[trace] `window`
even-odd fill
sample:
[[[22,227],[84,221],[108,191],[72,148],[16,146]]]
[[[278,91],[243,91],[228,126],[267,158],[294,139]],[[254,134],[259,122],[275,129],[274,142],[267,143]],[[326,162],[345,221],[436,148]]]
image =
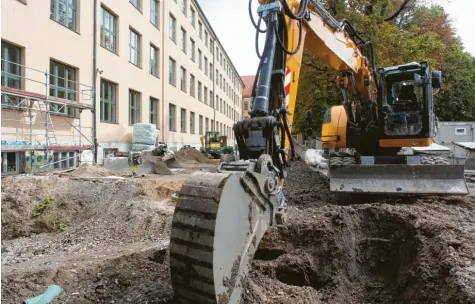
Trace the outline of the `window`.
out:
[[[214,54],[213,41],[211,37],[209,39],[209,47],[212,54]]]
[[[186,3],[187,1],[185,0],[181,0],[181,10],[186,17],[187,9],[186,9],[187,7]]]
[[[159,52],[157,48],[152,45],[150,45],[150,74],[155,75],[153,76],[159,77],[159,72],[158,74],[159,68]]]
[[[202,84],[199,80],[198,82],[198,100],[201,101],[202,101]]]
[[[49,92],[50,96],[56,97],[73,101],[76,101],[76,80],[77,70],[70,66],[51,60],[50,63],[50,81]],[[50,106],[50,110],[56,114],[61,114],[66,115],[71,117],[75,117],[75,109],[70,107],[52,103]]]
[[[17,89],[21,89],[21,80],[22,74],[21,63],[22,49],[3,41],[1,43],[2,52],[1,50],[1,85],[11,88]],[[4,94],[2,94],[2,105],[5,104],[6,105],[12,103],[12,105],[16,105],[20,102],[20,98],[15,97]]]
[[[182,91],[186,92],[186,69],[185,69],[182,67],[180,67],[180,87]]]
[[[216,85],[220,84],[219,83],[219,72],[217,68],[216,70]]]
[[[215,130],[221,133],[219,129],[219,122],[216,121],[216,129]]]
[[[138,33],[131,29],[129,29],[129,38],[130,56],[129,61],[133,64],[137,66],[140,66],[141,62],[141,57],[140,59],[141,52],[140,48],[141,42],[141,37]]]
[[[202,24],[200,20],[198,23],[198,30],[199,38],[202,39]]]
[[[170,103],[169,106],[169,131],[173,131],[176,132],[176,107],[175,105]]]
[[[150,104],[150,122],[151,124],[155,124],[157,129],[160,129],[159,122],[159,103],[158,99],[151,97],[150,98],[149,102]]]
[[[158,0],[150,0],[150,21],[155,27],[159,28],[160,26],[159,27],[160,10]]]
[[[181,133],[186,133],[186,109],[181,108],[180,124],[181,128]]]
[[[191,8],[190,6],[191,18],[191,23],[194,28],[195,26],[195,20],[196,16],[195,11],[192,6]]]
[[[77,15],[77,0],[70,0],[66,1],[62,0],[51,0],[50,13],[50,18],[55,21],[72,30],[75,31],[77,30],[77,21],[76,23]]]
[[[169,37],[172,41],[176,43],[176,21],[175,17],[171,14],[170,13],[169,20]]]
[[[208,33],[205,29],[205,46],[208,47]]]
[[[195,134],[195,114],[194,112],[190,112],[190,134]]]
[[[201,71],[203,69],[202,64],[202,52],[198,47],[198,55],[199,67]]]
[[[203,135],[203,116],[201,115],[199,115],[199,135]]]
[[[190,38],[190,58],[193,60],[191,61],[195,61],[195,42],[194,40]]]
[[[117,88],[116,84],[110,82],[103,79],[101,79],[101,87],[100,110],[100,120],[103,122],[116,123],[116,96]]]
[[[187,40],[186,35],[186,31],[182,26],[181,31],[181,48],[186,54],[186,42]]]
[[[130,2],[137,10],[141,11],[141,0],[130,0]]]
[[[214,121],[212,118],[210,121],[210,125],[211,131],[214,131]]]
[[[101,46],[114,53],[116,53],[116,17],[110,12],[103,7],[101,7]]]
[[[209,65],[209,77],[212,81],[213,79],[213,66],[211,62]]]
[[[205,85],[204,87],[204,103],[207,104],[208,104],[208,89]]]
[[[190,95],[194,97],[195,95],[195,76],[191,74],[190,75]]]
[[[171,58],[169,58],[169,84],[176,86],[176,61]]]
[[[210,90],[210,103],[211,107],[215,108],[214,107],[214,101],[213,96],[214,98],[213,91]]]
[[[222,89],[222,81],[223,79],[221,74],[220,77],[219,82],[220,80],[219,84],[221,89]]]
[[[219,61],[219,50],[217,45],[216,47],[216,51],[217,61]]]
[[[205,72],[204,70],[205,75],[208,75],[208,60],[206,56],[204,58],[204,64]]]
[[[131,90],[129,90],[129,125],[134,125],[135,123],[139,123],[141,122],[140,111],[140,102],[141,94],[138,92]]]
[[[219,110],[219,99],[220,101],[218,94],[216,94],[216,110],[220,111]]]
[[[209,130],[209,120],[207,117],[205,120],[205,132],[208,132]]]

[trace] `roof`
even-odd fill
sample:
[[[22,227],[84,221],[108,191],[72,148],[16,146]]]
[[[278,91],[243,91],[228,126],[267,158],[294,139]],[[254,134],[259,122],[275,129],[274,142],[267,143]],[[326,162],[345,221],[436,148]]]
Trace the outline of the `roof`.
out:
[[[243,98],[251,97],[252,93],[252,89],[255,77],[257,77],[254,75],[250,75],[246,76],[241,76],[242,82],[244,83],[244,87],[243,94],[242,93]]]

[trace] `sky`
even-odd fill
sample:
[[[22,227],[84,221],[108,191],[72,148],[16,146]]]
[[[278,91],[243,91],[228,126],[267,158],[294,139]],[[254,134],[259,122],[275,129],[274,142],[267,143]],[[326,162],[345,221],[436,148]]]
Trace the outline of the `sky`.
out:
[[[198,0],[198,1],[206,16],[238,72],[241,76],[248,75],[255,75],[258,63],[258,59],[255,49],[255,36],[256,32],[251,22],[248,12],[248,0]],[[475,12],[475,0],[428,0],[428,2],[438,4],[444,7],[450,15],[457,33],[461,38],[466,51],[475,56],[475,35],[472,30],[475,29],[475,18],[472,13]],[[253,0],[253,12],[257,12],[258,0]],[[262,49],[265,36],[261,35],[259,41]]]

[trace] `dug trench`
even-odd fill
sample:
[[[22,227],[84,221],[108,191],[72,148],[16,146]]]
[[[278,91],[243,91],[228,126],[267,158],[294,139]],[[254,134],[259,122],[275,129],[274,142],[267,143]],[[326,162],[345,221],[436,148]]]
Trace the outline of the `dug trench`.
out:
[[[245,296],[245,303],[451,303],[475,303],[475,201],[473,197],[458,198],[422,197],[401,197],[334,195],[329,192],[327,179],[309,170],[304,163],[293,163],[286,186],[290,205],[286,224],[270,228],[261,242],[254,258]]]

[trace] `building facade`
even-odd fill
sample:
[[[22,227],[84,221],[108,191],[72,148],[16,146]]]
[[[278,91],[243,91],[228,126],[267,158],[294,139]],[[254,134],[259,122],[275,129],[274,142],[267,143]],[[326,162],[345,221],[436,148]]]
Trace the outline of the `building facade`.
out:
[[[228,137],[228,142],[234,140],[233,123],[241,118],[243,84],[236,70],[196,0],[126,0],[122,1],[108,0],[51,0],[45,1],[9,0],[2,2],[2,171],[22,173],[26,163],[38,162],[34,155],[40,154],[43,162],[53,161],[56,168],[74,166],[78,160],[102,162],[104,155],[114,152],[127,152],[131,146],[133,123],[156,123],[158,140],[176,149],[185,144],[200,146],[200,137],[207,131],[215,130]]]
[[[248,112],[251,110],[251,103],[252,89],[255,78],[255,75],[250,75],[246,76],[242,76],[241,78],[244,85],[243,94],[243,117],[247,118],[250,117]]]

